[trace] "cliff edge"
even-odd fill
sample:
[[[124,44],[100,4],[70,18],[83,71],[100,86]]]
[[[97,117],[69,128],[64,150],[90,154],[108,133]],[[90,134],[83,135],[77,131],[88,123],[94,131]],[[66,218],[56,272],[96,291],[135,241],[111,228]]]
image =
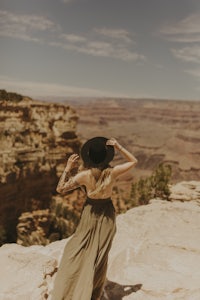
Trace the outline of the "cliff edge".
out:
[[[191,201],[165,201],[157,199],[151,200],[150,204],[136,207],[117,217],[117,232],[110,252],[107,279],[105,290],[102,300],[118,300],[123,299],[136,300],[196,300],[200,299],[200,289],[199,285],[200,271],[200,230],[199,221],[200,215],[199,182],[187,182],[187,185],[193,192],[195,187],[197,198]],[[37,246],[25,247],[14,244],[9,245],[5,244],[0,249],[0,262],[1,266],[0,281],[0,300],[37,300],[50,299],[50,294],[64,246],[68,240],[63,239],[46,246]],[[180,196],[181,185],[179,184],[178,192]],[[187,187],[185,181],[183,187]],[[175,195],[175,189],[173,189]]]

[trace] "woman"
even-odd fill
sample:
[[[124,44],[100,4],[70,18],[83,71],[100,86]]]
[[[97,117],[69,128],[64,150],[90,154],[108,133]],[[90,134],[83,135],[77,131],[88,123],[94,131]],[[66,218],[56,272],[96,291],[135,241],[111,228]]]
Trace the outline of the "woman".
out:
[[[134,167],[137,162],[136,158],[113,138],[109,139],[102,137],[96,137],[87,141],[83,146],[81,150],[81,156],[86,169],[80,172],[74,176],[70,176],[70,171],[76,166],[79,159],[78,155],[74,154],[69,157],[67,164],[58,184],[57,189],[57,193],[63,193],[81,186],[85,187],[87,195],[79,224],[74,234],[65,247],[58,271],[52,295],[52,300],[100,300],[106,276],[108,254],[116,231],[115,216],[115,211],[111,200],[112,188],[118,176]],[[127,161],[112,168],[108,165],[114,156],[114,149],[119,151]]]

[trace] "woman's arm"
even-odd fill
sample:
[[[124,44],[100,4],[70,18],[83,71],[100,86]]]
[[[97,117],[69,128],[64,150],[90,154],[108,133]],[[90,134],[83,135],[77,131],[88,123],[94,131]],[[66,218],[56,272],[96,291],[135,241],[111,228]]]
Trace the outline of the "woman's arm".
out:
[[[63,173],[61,176],[56,189],[57,192],[62,194],[79,187],[83,184],[83,177],[84,179],[82,172],[74,176],[71,175],[70,172],[75,166],[76,165],[79,158],[80,157],[76,154],[72,154],[69,158],[67,162],[67,164]]]
[[[126,149],[117,142],[116,139],[113,138],[107,141],[107,145],[111,145],[115,147],[114,148],[120,152],[128,162],[118,165],[113,168],[113,172],[112,172],[114,177],[116,177],[127,171],[135,166],[137,162],[137,160],[134,155],[133,155]]]

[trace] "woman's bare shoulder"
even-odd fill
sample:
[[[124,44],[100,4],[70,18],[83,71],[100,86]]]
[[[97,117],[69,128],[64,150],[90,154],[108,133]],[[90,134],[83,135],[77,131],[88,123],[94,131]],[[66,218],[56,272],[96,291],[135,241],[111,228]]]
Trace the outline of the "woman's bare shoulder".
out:
[[[75,180],[81,184],[83,184],[88,181],[90,174],[90,170],[88,169],[86,170],[82,170],[78,172],[75,176]]]
[[[84,169],[82,170],[81,170],[77,173],[80,174],[89,174],[90,173],[90,169]]]
[[[115,166],[112,171],[112,173],[113,177],[117,178],[117,177],[126,172],[130,170],[130,169],[134,167],[135,163],[136,162],[126,162]]]

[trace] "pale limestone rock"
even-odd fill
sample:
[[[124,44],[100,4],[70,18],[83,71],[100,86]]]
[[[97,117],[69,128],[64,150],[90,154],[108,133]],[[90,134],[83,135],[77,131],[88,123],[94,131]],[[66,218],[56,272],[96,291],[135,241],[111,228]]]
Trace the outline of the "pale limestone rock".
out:
[[[128,296],[123,299],[149,300],[153,299],[166,300],[173,300],[177,299],[184,300],[195,300],[200,299],[200,289],[199,285],[200,271],[200,222],[200,207],[198,202],[170,202],[157,200],[153,200],[150,205],[138,207],[130,210],[125,214],[119,216],[117,220],[118,230],[110,255],[108,274],[108,278],[113,281],[123,284],[129,284],[134,285],[140,282],[143,286],[139,291]]]
[[[0,262],[1,266],[0,279],[0,300],[42,300],[47,298],[49,291],[52,287],[53,280],[55,277],[55,273],[57,269],[57,262],[62,254],[62,250],[67,240],[63,240],[58,242],[53,243],[47,247],[39,246],[24,247],[16,244],[6,244],[0,248]]]
[[[200,181],[184,181],[176,184],[171,187],[171,191],[170,200],[190,201],[193,200],[200,200]]]
[[[106,291],[114,296],[107,298],[110,300],[117,299],[132,300],[200,300],[200,294],[199,280],[200,276],[200,207],[198,201],[186,202],[177,201],[173,202],[157,200],[152,200],[149,205],[137,207],[117,217],[117,231],[109,257],[108,274],[108,280],[116,283],[116,287],[111,291]],[[52,243],[47,246],[33,246],[26,248],[15,244],[9,245],[5,245],[0,248],[0,263],[1,267],[0,278],[0,300],[41,300],[45,299],[45,295],[49,295],[52,288],[54,279],[56,275],[57,262],[59,262],[65,245],[67,240],[63,240]],[[125,292],[118,296],[118,291],[122,291],[123,285],[128,285],[133,286],[137,284],[142,284],[142,288],[135,292],[130,293],[125,296]]]

